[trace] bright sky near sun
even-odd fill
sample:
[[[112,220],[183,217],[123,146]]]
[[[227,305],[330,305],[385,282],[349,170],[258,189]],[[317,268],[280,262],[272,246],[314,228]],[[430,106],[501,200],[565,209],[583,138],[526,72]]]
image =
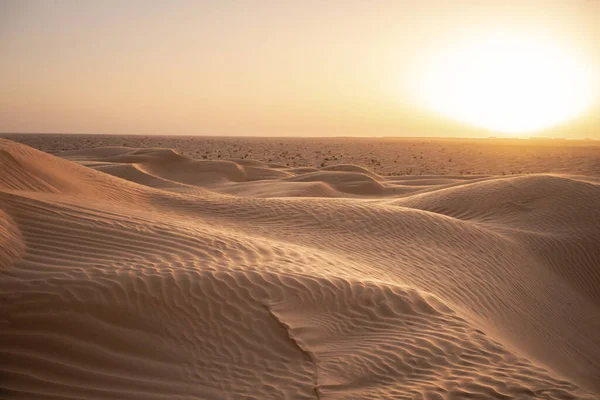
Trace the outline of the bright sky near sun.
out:
[[[362,136],[550,136],[600,138],[600,0],[528,0],[262,1],[86,1],[0,0],[0,132],[39,132],[293,136],[357,135]]]

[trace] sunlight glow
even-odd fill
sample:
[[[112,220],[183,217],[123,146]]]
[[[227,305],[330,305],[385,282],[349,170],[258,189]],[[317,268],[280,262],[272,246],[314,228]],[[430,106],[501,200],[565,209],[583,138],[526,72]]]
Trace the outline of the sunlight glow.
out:
[[[532,132],[553,126],[578,116],[593,102],[595,93],[593,69],[567,48],[558,47],[555,43],[537,37],[497,34],[476,39],[448,49],[440,54],[430,63],[417,87],[417,97],[428,108],[442,115],[459,121],[495,131],[516,134]]]

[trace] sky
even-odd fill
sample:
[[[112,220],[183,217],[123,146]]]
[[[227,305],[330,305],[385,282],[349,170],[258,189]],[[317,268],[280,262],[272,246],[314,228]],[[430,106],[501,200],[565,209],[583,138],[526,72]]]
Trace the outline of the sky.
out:
[[[0,0],[0,132],[297,136],[449,136],[458,137],[517,136],[600,137],[600,0],[508,0],[282,1],[88,1]]]

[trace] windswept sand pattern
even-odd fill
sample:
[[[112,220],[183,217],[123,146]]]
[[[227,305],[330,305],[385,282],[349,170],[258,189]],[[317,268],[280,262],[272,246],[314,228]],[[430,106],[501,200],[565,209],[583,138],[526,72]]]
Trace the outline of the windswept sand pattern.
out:
[[[591,175],[544,174],[511,176],[386,176],[357,165],[343,164],[318,168],[298,168],[245,158],[225,160],[192,159],[171,150],[112,147],[70,151],[52,155],[0,138],[0,398],[66,399],[220,399],[224,398],[289,399],[597,399],[600,395],[600,183]]]

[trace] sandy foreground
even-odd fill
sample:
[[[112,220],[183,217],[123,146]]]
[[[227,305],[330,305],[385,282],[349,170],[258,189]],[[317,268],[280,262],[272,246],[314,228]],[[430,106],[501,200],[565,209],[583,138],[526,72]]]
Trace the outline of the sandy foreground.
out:
[[[5,399],[478,399],[600,399],[600,146],[593,142],[491,140],[207,138],[61,135],[4,135],[14,140],[0,139],[0,398]]]

